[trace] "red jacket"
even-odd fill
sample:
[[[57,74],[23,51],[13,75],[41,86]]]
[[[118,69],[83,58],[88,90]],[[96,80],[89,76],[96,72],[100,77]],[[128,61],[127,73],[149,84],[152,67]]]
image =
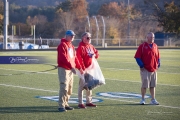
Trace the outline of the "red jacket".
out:
[[[142,61],[144,65],[144,69],[145,68],[150,72],[155,72],[153,71],[157,70],[158,66],[158,59],[160,59],[160,56],[158,48],[156,44],[154,42],[152,45],[152,49],[147,42],[145,42],[139,46],[134,57],[135,58],[140,58]]]
[[[62,67],[68,70],[73,69],[71,68],[75,68],[75,51],[74,47],[71,42],[70,42],[63,38],[62,40],[61,38],[61,43],[58,45],[57,50],[57,59],[58,67]]]
[[[94,53],[95,55],[96,60],[99,56],[98,52],[94,47],[93,45],[89,44],[85,44],[85,43],[81,41],[79,44],[79,45],[76,51],[76,55],[79,62],[79,66],[78,64],[76,64],[76,68],[80,69],[81,68],[84,70],[90,66],[92,62],[92,57]]]

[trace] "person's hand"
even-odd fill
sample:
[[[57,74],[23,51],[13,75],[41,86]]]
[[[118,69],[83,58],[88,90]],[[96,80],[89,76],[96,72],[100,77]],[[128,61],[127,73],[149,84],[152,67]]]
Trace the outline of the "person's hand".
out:
[[[72,68],[71,70],[75,75],[76,73],[76,72],[75,68]]]
[[[87,70],[84,70],[84,74],[87,74]]]
[[[79,70],[81,74],[85,74],[84,73],[83,69],[81,69]]]
[[[144,68],[144,67],[139,69],[141,70],[142,73],[145,69]]]

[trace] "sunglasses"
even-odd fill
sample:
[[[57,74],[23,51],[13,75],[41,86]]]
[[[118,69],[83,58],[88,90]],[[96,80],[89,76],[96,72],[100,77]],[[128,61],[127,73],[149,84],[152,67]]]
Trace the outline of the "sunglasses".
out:
[[[91,38],[92,37],[87,37],[87,40],[90,40]]]

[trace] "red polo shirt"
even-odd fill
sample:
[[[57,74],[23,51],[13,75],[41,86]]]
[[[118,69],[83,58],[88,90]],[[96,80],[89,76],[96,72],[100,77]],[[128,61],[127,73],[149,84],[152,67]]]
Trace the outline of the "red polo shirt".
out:
[[[157,70],[158,66],[158,59],[160,59],[160,56],[158,48],[156,44],[154,43],[152,43],[152,49],[147,42],[145,42],[139,46],[135,54],[134,58],[140,58],[142,61],[144,65],[144,68],[148,70],[150,72],[155,72],[153,71]]]
[[[94,53],[95,55],[96,60],[99,56],[98,52],[94,47],[93,45],[89,44],[85,44],[85,43],[81,41],[79,44],[78,49],[77,47],[76,55],[80,65],[76,64],[76,66],[78,69],[82,68],[84,70],[90,66],[92,62],[92,57]]]
[[[73,69],[71,68],[75,68],[75,51],[74,47],[71,42],[70,42],[63,38],[62,40],[61,38],[61,42],[57,48],[57,54],[58,52],[57,57],[57,59],[58,67],[62,67],[68,70]]]

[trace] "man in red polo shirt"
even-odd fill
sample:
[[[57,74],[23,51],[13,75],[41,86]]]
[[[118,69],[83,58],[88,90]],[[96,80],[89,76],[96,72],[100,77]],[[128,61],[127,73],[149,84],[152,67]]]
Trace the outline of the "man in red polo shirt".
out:
[[[160,66],[160,56],[159,51],[157,46],[154,42],[154,32],[153,34],[152,32],[147,34],[147,41],[141,44],[138,48],[136,52],[134,57],[136,60],[136,61],[140,68],[140,72],[142,83],[141,89],[142,99],[140,102],[141,105],[144,105],[145,103],[145,99],[144,97],[146,93],[146,88],[150,88],[151,100],[150,104],[157,105],[159,105],[155,98],[155,89],[157,82],[157,72],[156,72]]]
[[[76,55],[75,50],[73,45],[72,44],[73,39],[74,41],[75,33],[71,30],[67,30],[65,36],[65,38],[62,38],[60,43],[57,48],[57,55],[58,71],[59,83],[60,87],[59,94],[59,106],[58,110],[61,112],[64,112],[68,110],[73,110],[74,108],[69,106],[68,103],[71,93],[72,95],[73,81],[73,74],[76,74],[75,68],[76,64],[75,65]],[[78,63],[77,61],[76,63]]]
[[[97,59],[99,56],[98,52],[95,48],[91,43],[91,34],[88,32],[84,32],[86,33],[83,33],[81,37],[82,41],[80,42],[76,52],[77,58],[79,62],[79,67],[77,63],[76,67],[79,69],[83,69],[81,70],[85,72],[85,69],[89,67],[92,63],[93,56],[94,57]],[[92,90],[88,90],[85,88],[84,87],[84,83],[82,79],[79,80],[78,97],[79,103],[78,108],[86,109],[84,108],[86,108],[83,102],[83,90],[86,89],[86,106],[91,107],[97,107],[96,105],[92,103]]]

